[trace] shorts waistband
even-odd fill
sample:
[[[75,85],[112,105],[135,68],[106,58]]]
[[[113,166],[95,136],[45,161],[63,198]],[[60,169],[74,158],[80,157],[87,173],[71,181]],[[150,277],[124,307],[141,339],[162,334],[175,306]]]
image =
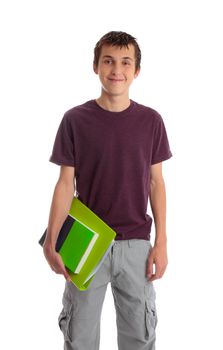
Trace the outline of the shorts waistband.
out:
[[[135,243],[136,245],[139,241],[141,242],[150,244],[150,240],[141,239],[133,238],[135,239],[119,240],[114,240],[114,245],[120,244],[125,245],[129,245],[127,246],[132,247]]]

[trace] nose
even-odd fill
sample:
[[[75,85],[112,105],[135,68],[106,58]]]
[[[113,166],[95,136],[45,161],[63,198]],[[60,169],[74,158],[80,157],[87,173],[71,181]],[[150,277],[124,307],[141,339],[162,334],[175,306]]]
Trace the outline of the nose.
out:
[[[117,62],[113,64],[112,69],[112,73],[113,75],[117,75],[121,73],[122,72],[121,69],[121,64]]]

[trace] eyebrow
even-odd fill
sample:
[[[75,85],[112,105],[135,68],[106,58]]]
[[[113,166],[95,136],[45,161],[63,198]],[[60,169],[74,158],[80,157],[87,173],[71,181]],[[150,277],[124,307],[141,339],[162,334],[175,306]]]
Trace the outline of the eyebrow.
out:
[[[114,59],[114,57],[109,55],[104,55],[103,58],[110,58]],[[128,59],[132,61],[134,60],[130,57],[125,56],[127,57],[122,57],[122,59]]]

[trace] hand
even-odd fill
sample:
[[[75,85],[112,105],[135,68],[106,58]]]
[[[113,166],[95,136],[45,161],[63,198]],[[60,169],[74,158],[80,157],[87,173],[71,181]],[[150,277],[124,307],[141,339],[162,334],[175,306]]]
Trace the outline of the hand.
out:
[[[67,271],[65,266],[59,253],[57,253],[55,249],[48,245],[43,245],[43,252],[48,263],[53,271],[58,274],[63,274],[65,278],[68,282],[71,282],[71,279]]]
[[[147,269],[147,276],[149,281],[153,281],[162,277],[166,269],[168,263],[167,252],[167,248],[166,243],[158,243],[154,245],[149,254]],[[155,273],[153,273],[153,264],[155,264]]]

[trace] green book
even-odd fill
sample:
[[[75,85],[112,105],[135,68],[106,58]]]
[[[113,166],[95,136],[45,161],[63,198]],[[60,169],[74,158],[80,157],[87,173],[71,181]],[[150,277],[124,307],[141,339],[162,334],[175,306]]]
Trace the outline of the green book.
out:
[[[79,290],[86,290],[89,286],[95,275],[98,270],[107,256],[114,242],[116,232],[89,208],[76,197],[74,197],[67,217],[62,226],[58,236],[55,249],[60,254],[70,276],[72,281]],[[47,228],[39,241],[39,245],[43,245],[46,236]]]

